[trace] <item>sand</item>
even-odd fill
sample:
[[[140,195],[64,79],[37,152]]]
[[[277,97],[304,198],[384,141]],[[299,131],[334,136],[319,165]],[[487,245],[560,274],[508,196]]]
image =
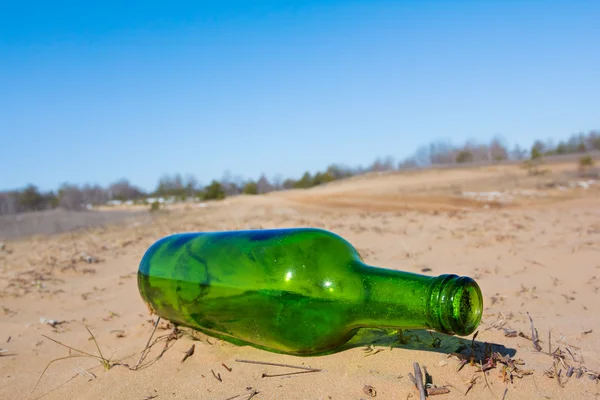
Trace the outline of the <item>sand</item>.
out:
[[[595,375],[600,369],[600,320],[596,315],[600,292],[600,184],[576,177],[574,164],[549,165],[549,174],[529,177],[523,169],[513,166],[364,176],[312,189],[232,198],[206,205],[179,205],[168,210],[136,216],[125,225],[96,227],[52,236],[39,236],[6,241],[0,255],[0,398],[5,399],[336,399],[419,399],[419,395],[409,377],[415,362],[426,368],[435,386],[448,388],[450,392],[433,397],[442,400],[469,398],[500,399],[584,399],[600,397],[600,386]],[[432,275],[453,273],[471,276],[479,282],[484,296],[484,315],[475,340],[431,334],[427,331],[404,331],[401,339],[376,330],[364,333],[351,348],[332,355],[319,357],[296,357],[271,353],[249,347],[240,347],[186,330],[174,335],[168,321],[162,321],[153,337],[162,337],[137,370],[133,370],[152,332],[156,316],[151,316],[138,293],[135,276],[140,258],[151,243],[172,232],[282,227],[317,226],[339,233],[357,247],[368,264]],[[69,351],[45,336],[93,354],[99,354],[85,327],[89,327],[111,368],[106,371],[99,360],[91,358],[68,358],[52,363],[33,392],[36,382],[51,359],[69,356]],[[283,367],[237,362],[241,359],[313,367],[322,371],[280,376],[297,370]],[[498,361],[485,366],[485,377],[477,363],[487,364],[483,352],[488,343]],[[476,362],[462,366],[457,351],[468,358],[474,343]],[[530,316],[539,334],[540,352],[533,347]],[[183,357],[193,344],[195,352],[182,363]],[[572,376],[567,378],[568,366],[574,367]]]

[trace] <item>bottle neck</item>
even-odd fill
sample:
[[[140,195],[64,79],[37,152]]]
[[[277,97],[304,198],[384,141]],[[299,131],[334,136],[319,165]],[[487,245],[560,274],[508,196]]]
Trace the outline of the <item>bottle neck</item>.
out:
[[[441,333],[465,336],[471,334],[480,323],[482,311],[482,295],[477,283],[471,278],[448,274],[433,277],[402,271],[398,271],[370,266],[357,262],[355,268],[361,275],[365,293],[364,302],[356,321],[358,327],[368,327],[416,329],[432,329]]]

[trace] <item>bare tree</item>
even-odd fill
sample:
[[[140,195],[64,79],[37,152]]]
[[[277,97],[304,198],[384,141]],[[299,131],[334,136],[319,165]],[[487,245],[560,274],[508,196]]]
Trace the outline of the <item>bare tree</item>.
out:
[[[283,187],[283,176],[280,174],[276,174],[273,178],[272,180],[273,184],[273,189],[276,190],[281,190]]]
[[[186,177],[186,181],[185,185],[186,191],[187,196],[193,197],[195,194],[199,188],[199,184],[197,179],[194,175],[190,174],[189,173]]]
[[[15,214],[19,212],[19,194],[15,190],[10,192],[4,192],[0,193],[0,215],[6,215]]]
[[[75,185],[64,183],[59,190],[59,206],[68,210],[81,210],[84,204],[83,199],[83,195],[80,189]]]
[[[273,190],[273,187],[269,182],[265,174],[262,174],[256,184],[257,194],[262,194],[267,193]]]
[[[512,159],[521,161],[526,159],[527,157],[527,151],[520,146],[521,145],[516,144],[510,154],[510,158]]]
[[[130,184],[129,180],[123,178],[109,185],[109,190],[112,195],[112,199],[127,200],[132,200],[143,196],[143,192],[138,188]]]
[[[490,143],[489,148],[490,161],[499,161],[508,159],[508,153],[507,146],[504,140],[498,136],[494,137]]]

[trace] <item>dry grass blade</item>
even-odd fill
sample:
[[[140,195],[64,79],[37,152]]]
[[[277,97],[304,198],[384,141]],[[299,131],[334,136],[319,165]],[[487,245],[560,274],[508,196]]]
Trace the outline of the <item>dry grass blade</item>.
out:
[[[529,317],[531,328],[532,333],[531,338],[533,345],[533,346],[537,351],[541,351],[543,349],[542,348],[539,343],[539,339],[538,332],[534,325],[533,321],[529,313],[527,312],[528,317]]]
[[[480,366],[482,374],[483,374],[486,385],[488,388],[493,397],[495,397],[495,396],[490,386],[489,387],[489,382],[488,382],[486,373],[480,361]]]
[[[256,395],[260,393],[260,392],[256,390],[252,390],[251,392],[246,395],[249,397],[245,397],[245,400],[249,400],[256,396]],[[224,400],[232,400],[240,398],[243,395],[239,394],[232,397],[230,397]]]
[[[158,317],[153,329],[153,330],[144,349],[141,354],[139,359],[135,366],[131,369],[135,370],[138,369],[146,354],[149,350],[151,346],[150,347],[150,343],[155,332],[157,328],[161,318],[159,317]]]
[[[278,366],[283,367],[289,368],[300,369],[309,371],[314,372],[322,371],[321,369],[311,368],[312,367],[297,366],[286,364],[274,363],[257,361],[236,359],[235,361],[237,362],[244,363],[248,363],[262,365]]]
[[[45,373],[52,363],[63,360],[73,358],[79,358],[83,357],[96,359],[96,360],[100,361],[106,370],[110,369],[112,366],[111,362],[102,355],[100,348],[93,334],[86,325],[86,328],[90,334],[100,355],[96,355],[80,350],[74,348],[42,334],[42,336],[53,342],[70,350],[81,354],[77,355],[71,355],[63,357],[58,358],[50,361],[45,367],[33,388],[31,392],[35,391]]]
[[[86,325],[86,329],[90,335],[95,344],[98,351],[100,357],[99,357],[105,369],[105,370],[109,370],[111,368],[111,364],[110,361],[103,356],[101,350],[95,337],[88,327]]]
[[[286,373],[276,374],[268,374],[264,373],[260,376],[263,378],[278,377],[295,375],[311,373],[317,372],[321,372],[318,370],[307,370],[303,371],[298,371]]]

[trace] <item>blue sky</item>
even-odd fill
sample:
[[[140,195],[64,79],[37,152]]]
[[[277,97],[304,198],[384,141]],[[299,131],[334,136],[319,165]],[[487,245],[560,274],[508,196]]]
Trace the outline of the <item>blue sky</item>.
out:
[[[511,144],[530,145],[535,138],[558,139],[600,127],[600,1],[263,1],[115,2],[57,2],[0,2],[0,189],[19,188],[30,182],[47,191],[64,182],[107,184],[123,177],[145,189],[154,189],[159,177],[166,173],[195,174],[204,185],[228,171],[254,179],[261,174],[298,177],[306,170],[315,171],[333,163],[365,166],[379,156],[405,157],[432,140],[453,138],[458,143],[471,138],[485,141],[498,133]]]

